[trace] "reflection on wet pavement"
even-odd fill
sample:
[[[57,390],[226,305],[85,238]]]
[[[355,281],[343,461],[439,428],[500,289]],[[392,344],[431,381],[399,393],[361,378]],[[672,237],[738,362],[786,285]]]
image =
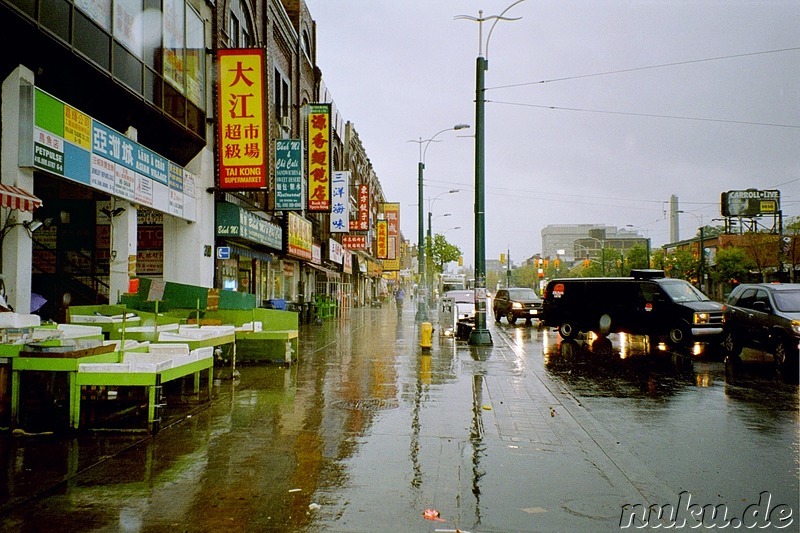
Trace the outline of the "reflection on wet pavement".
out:
[[[740,506],[766,489],[779,499],[797,499],[796,453],[797,389],[746,373],[729,382],[722,362],[651,350],[645,339],[622,336],[563,343],[555,332],[534,327],[493,327],[494,347],[476,348],[437,335],[430,355],[421,352],[411,305],[400,320],[393,309],[354,310],[347,320],[333,320],[301,329],[299,364],[291,366],[239,366],[240,380],[219,380],[212,404],[173,415],[173,422],[156,435],[99,432],[33,437],[0,436],[4,488],[0,496],[0,530],[42,530],[57,524],[62,531],[105,530],[343,531],[396,530],[593,531],[615,529],[622,504],[669,500],[681,490],[690,490],[706,504],[723,498]],[[436,521],[422,516],[427,509],[437,511]],[[758,469],[750,456],[759,453]]]

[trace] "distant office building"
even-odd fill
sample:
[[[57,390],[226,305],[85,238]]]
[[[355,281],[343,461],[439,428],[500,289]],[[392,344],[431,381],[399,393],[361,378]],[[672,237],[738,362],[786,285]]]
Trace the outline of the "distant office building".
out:
[[[637,244],[646,245],[647,239],[639,235],[636,231],[598,224],[562,224],[558,225],[548,225],[541,230],[542,244],[542,258],[549,258],[559,257],[566,262],[572,262],[594,255],[593,251],[604,248],[617,250],[625,253],[633,246]]]

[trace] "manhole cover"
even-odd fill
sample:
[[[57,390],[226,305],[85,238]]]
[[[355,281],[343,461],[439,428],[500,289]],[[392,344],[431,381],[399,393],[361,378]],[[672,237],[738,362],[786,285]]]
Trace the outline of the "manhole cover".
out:
[[[373,411],[391,409],[397,408],[399,404],[396,399],[383,399],[369,398],[371,399],[348,400],[344,400],[336,402],[333,405],[338,408],[350,410],[356,410]]]

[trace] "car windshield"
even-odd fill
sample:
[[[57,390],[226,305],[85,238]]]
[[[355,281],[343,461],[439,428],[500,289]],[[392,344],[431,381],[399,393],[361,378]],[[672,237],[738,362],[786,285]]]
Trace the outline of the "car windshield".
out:
[[[509,289],[509,298],[513,300],[535,300],[539,299],[534,290],[530,289]]]
[[[796,290],[782,291],[774,291],[775,302],[778,309],[784,312],[800,312],[800,289]]]
[[[672,300],[676,302],[705,301],[711,300],[699,290],[689,283],[683,280],[670,280],[668,281],[663,281],[659,283]]]
[[[457,303],[474,303],[474,292],[471,290],[459,290],[457,291],[450,291],[445,294],[445,297],[453,299]]]

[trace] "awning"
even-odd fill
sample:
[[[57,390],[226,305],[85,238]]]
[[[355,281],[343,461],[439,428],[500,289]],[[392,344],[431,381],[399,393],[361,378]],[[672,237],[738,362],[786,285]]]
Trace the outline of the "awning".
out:
[[[32,211],[41,206],[42,202],[39,198],[21,188],[0,184],[0,207],[9,208],[22,211]]]
[[[329,279],[335,279],[340,277],[340,273],[329,269],[317,264],[309,263],[304,263],[304,265],[312,268],[326,274]]]

